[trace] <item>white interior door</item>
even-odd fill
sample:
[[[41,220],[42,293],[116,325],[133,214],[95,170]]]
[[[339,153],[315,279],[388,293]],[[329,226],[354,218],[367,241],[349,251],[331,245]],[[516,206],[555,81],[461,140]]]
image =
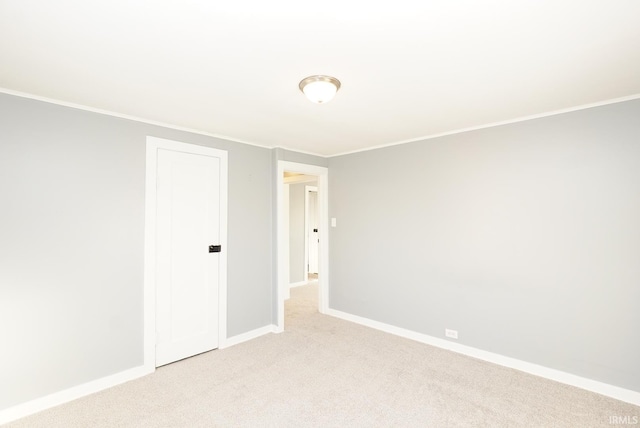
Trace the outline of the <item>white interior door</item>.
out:
[[[221,244],[221,189],[221,172],[221,163],[224,159],[226,169],[226,151],[224,158],[213,155],[196,154],[160,148],[157,152],[156,227],[156,367],[217,348],[219,343],[219,290],[221,278],[221,257],[215,246]]]
[[[318,249],[319,239],[318,226],[317,191],[309,191],[308,194],[308,232],[308,269],[309,273],[316,274],[318,273]]]

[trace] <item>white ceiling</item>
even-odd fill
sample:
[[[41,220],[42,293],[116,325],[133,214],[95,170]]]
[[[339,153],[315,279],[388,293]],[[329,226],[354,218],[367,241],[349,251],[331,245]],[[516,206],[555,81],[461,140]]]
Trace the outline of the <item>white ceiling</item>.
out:
[[[136,0],[87,1],[83,0],[0,0],[0,86],[5,92],[26,94],[162,123],[268,147],[283,147],[327,156],[436,135],[640,94],[640,0],[526,1],[426,0],[302,2],[298,1]],[[341,80],[343,86],[331,103],[319,105],[308,102],[297,87],[300,80],[312,74],[329,74]]]

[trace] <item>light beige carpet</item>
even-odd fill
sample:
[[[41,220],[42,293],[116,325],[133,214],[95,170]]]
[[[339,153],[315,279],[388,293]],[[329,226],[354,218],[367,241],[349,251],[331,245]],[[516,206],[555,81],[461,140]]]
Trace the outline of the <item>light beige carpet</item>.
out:
[[[217,350],[160,368],[154,374],[49,410],[8,425],[13,428],[26,427],[351,427],[611,427],[618,417],[640,416],[640,407],[628,404],[575,388],[394,336],[317,313],[317,286],[313,284],[292,289],[292,299],[287,302],[286,331],[281,334],[272,334],[223,350]]]

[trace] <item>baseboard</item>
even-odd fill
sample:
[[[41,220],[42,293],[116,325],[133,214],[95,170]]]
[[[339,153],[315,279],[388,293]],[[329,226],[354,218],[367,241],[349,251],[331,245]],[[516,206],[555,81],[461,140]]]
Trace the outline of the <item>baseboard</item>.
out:
[[[1,410],[0,411],[0,425],[26,417],[33,414],[74,400],[115,386],[141,377],[152,373],[154,370],[144,366],[140,366],[134,368],[76,386],[42,397]]]
[[[256,338],[269,333],[276,333],[276,326],[272,325],[268,325],[251,331],[238,335],[232,337],[225,340],[223,344],[218,349],[223,349],[245,342]]]
[[[298,281],[300,282],[291,283],[289,284],[289,288],[292,288],[307,285],[308,283],[308,281]]]
[[[64,390],[39,398],[4,409],[0,411],[0,425],[2,425],[23,418],[33,414],[74,400],[118,385],[138,378],[153,373],[155,369],[153,366],[141,366],[102,378]],[[274,325],[269,325],[229,338],[219,347],[222,349],[248,341],[269,333],[275,333],[277,329]]]
[[[630,390],[546,367],[479,349],[394,326],[329,308],[326,314],[375,329],[437,347],[514,369],[593,392],[635,405],[640,406],[640,392]]]

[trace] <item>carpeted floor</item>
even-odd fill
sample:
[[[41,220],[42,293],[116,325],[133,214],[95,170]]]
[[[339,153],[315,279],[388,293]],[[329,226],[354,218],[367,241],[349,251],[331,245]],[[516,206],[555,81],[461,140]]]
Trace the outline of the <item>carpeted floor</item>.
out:
[[[7,425],[12,428],[35,427],[328,427],[609,427],[621,420],[634,421],[633,416],[640,417],[639,407],[575,388],[384,333],[317,313],[317,284],[293,288],[286,309],[286,331],[281,334],[272,334],[223,350],[217,350],[160,368],[153,374]]]

